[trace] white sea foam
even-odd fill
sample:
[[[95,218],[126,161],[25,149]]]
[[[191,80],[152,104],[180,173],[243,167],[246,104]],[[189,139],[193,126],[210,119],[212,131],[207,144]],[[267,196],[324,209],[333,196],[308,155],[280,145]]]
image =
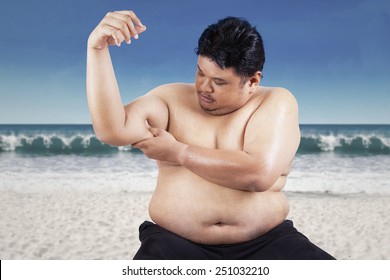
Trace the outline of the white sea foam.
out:
[[[28,157],[11,154],[0,154],[0,190],[11,190],[23,192],[60,191],[72,190],[101,192],[134,191],[153,191],[156,182],[157,172],[156,164],[152,161],[147,159],[141,154],[117,154],[110,156],[89,156],[91,157],[81,156],[60,155],[52,156],[40,156]]]
[[[367,157],[363,156],[359,157],[352,157],[340,156],[332,154],[322,154],[320,155],[300,155],[295,158],[292,170],[288,179],[285,190],[299,192],[311,192],[350,193],[375,193],[390,194],[390,156],[383,155]]]
[[[13,152],[19,148],[19,152],[27,151],[27,153],[31,153],[31,149],[35,149],[35,153],[43,152],[62,153],[60,152],[66,150],[73,153],[75,149],[80,153],[80,144],[84,151],[85,152],[91,148],[93,140],[95,143],[94,152],[97,153],[101,152],[108,148],[122,152],[128,152],[132,150],[131,146],[114,147],[105,144],[99,141],[93,133],[86,134],[78,133],[80,134],[69,135],[54,133],[41,133],[34,135],[22,134],[0,135],[0,152]],[[52,148],[58,148],[53,152]]]
[[[16,136],[12,134],[13,135],[0,135],[0,149],[4,151],[11,151],[15,150],[16,147],[21,146],[21,138]]]

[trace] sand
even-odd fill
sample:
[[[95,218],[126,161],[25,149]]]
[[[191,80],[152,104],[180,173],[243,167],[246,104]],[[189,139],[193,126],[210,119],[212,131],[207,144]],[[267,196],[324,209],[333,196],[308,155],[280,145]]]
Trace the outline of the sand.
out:
[[[27,193],[0,191],[0,259],[44,259],[71,259],[75,260],[94,259],[117,260],[131,259],[139,247],[138,225],[148,218],[147,208],[151,193],[95,193],[78,191],[66,192],[46,192]],[[390,259],[390,196],[358,194],[352,195],[310,194],[306,193],[287,193],[290,200],[290,217],[294,222],[295,226],[315,243],[338,259],[349,260],[371,260]]]

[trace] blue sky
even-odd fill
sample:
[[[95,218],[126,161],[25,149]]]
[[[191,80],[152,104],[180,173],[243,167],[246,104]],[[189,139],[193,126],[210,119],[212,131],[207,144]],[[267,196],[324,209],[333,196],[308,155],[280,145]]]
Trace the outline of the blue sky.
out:
[[[198,37],[206,26],[225,16],[239,16],[247,19],[258,28],[263,37],[266,51],[263,85],[285,87],[295,95],[300,107],[300,123],[390,123],[390,1],[360,0],[329,0],[325,1],[305,0],[239,0],[199,0],[195,1],[121,0],[102,1],[70,0],[65,1],[45,0],[36,1],[22,0],[2,1],[0,8],[0,123],[91,123],[85,93],[85,70],[86,42],[89,34],[108,11],[127,9],[134,10],[148,28],[139,40],[128,46],[124,44],[119,48],[110,48],[123,100],[126,103],[148,91],[159,84],[171,82],[193,82],[196,68],[196,56],[194,52]]]

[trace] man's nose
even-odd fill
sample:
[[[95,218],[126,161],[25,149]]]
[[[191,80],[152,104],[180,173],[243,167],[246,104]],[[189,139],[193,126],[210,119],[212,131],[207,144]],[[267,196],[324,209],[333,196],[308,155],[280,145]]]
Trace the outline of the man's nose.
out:
[[[209,79],[205,79],[202,83],[201,86],[201,90],[202,92],[211,93],[213,92],[213,88],[211,84],[211,81]]]

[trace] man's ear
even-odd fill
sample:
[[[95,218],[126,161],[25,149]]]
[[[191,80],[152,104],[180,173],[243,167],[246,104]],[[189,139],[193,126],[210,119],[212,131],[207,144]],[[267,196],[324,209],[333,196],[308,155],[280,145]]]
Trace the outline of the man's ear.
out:
[[[250,93],[251,91],[251,93],[256,91],[257,88],[260,84],[261,79],[262,75],[262,72],[258,71],[249,79]]]

